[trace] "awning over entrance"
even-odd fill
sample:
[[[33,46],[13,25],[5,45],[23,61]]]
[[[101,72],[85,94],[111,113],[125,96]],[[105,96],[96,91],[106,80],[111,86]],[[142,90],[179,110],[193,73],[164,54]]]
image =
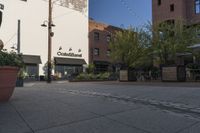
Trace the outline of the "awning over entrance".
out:
[[[22,55],[23,60],[25,64],[41,64],[41,60],[40,56],[32,55]]]
[[[105,61],[93,61],[94,64],[99,65],[110,65],[112,63]]]
[[[87,64],[84,59],[78,59],[70,58],[66,58],[54,57],[55,63],[57,65],[80,65]]]

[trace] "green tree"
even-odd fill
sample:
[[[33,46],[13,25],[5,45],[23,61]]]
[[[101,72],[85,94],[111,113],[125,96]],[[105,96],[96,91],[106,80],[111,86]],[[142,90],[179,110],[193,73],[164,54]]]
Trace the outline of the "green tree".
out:
[[[88,64],[87,69],[87,73],[89,74],[94,73],[95,65],[93,64]]]
[[[192,26],[185,26],[183,22],[179,20],[174,23],[165,22],[153,27],[154,28],[153,33],[153,44],[154,56],[157,57],[158,57],[157,63],[159,64],[163,64],[168,65],[177,63],[176,62],[176,55],[177,53],[181,53],[190,52],[190,49],[188,49],[188,45],[189,46],[200,41],[197,35],[198,34],[197,32],[199,28],[199,26],[198,25]]]
[[[113,62],[120,62],[127,65],[129,67],[135,68],[146,65],[150,65],[152,62],[149,55],[150,52],[149,49],[151,45],[151,35],[146,31],[142,29],[130,28],[128,30],[124,30],[122,31],[116,32],[115,36],[113,37],[110,43],[111,55]]]
[[[43,69],[45,77],[47,77],[48,71],[48,62],[46,62],[43,67]],[[51,64],[51,71],[55,68],[54,61],[52,59]]]

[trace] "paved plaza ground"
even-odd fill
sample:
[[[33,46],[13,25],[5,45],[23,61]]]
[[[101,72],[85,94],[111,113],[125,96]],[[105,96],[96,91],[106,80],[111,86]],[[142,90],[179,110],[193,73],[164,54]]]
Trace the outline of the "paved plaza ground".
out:
[[[0,133],[199,133],[200,129],[200,83],[129,83],[109,82],[77,83],[73,83],[62,81],[58,81],[51,84],[43,83],[45,82],[28,83],[22,88],[16,88],[13,96],[9,102],[5,103],[0,103]]]

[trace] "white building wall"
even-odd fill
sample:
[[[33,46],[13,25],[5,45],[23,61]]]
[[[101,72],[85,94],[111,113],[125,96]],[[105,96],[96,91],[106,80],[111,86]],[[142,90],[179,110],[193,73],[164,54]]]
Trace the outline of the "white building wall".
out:
[[[39,71],[40,75],[43,75],[43,71],[42,68],[47,61],[48,45],[47,35],[48,35],[47,31],[47,27],[41,27],[42,22],[48,19],[48,2],[41,0],[28,0],[26,2],[19,0],[0,0],[0,3],[3,3],[5,7],[3,11],[3,19],[2,24],[0,30],[0,39],[2,39],[4,43],[4,48],[10,50],[13,44],[17,44],[17,22],[19,18],[21,21],[21,51],[23,54],[34,55],[41,55],[42,64],[40,64],[40,69]],[[53,28],[54,36],[52,39],[52,58],[58,56],[57,53],[60,46],[62,47],[62,52],[69,52],[69,48],[73,48],[71,52],[78,53],[78,49],[81,49],[82,58],[88,63],[88,10],[84,13],[54,4],[53,7],[53,23],[57,26]]]

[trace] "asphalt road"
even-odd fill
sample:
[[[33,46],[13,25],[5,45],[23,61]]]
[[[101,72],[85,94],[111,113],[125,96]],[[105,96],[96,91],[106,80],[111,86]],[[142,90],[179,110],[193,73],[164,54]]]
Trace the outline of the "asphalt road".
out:
[[[200,129],[200,83],[123,83],[115,82],[71,83],[59,81],[51,84],[41,83],[28,83],[22,88],[16,88],[12,99],[6,103],[0,103],[0,133],[199,133]]]

